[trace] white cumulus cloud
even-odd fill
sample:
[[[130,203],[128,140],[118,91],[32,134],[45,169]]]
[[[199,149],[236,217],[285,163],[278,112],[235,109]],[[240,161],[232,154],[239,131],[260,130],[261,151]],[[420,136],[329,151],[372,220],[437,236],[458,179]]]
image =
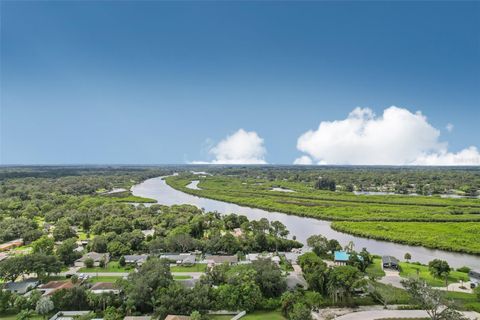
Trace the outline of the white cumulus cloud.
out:
[[[312,159],[308,156],[303,155],[303,156],[300,157],[294,160],[294,164],[297,165],[312,165],[313,163]]]
[[[210,162],[198,161],[192,162],[198,164],[203,164],[207,163],[214,164],[266,164],[265,156],[266,154],[266,149],[264,146],[264,140],[254,131],[245,131],[244,129],[240,129],[233,134],[228,136],[217,144],[209,149],[209,153],[214,156],[214,160]]]
[[[452,132],[454,128],[454,125],[450,123],[449,122],[446,126],[446,128],[448,132]]]
[[[309,130],[299,137],[297,143],[298,150],[304,152],[311,161],[320,164],[390,165],[407,165],[412,164],[435,165],[475,165],[480,163],[480,155],[476,147],[470,147],[457,153],[448,152],[447,143],[439,141],[440,131],[429,124],[426,117],[420,112],[413,113],[406,109],[392,106],[384,110],[383,115],[377,117],[370,108],[355,108],[346,119],[334,121],[323,121],[316,130]],[[295,160],[294,164],[300,164],[308,160],[302,157]]]

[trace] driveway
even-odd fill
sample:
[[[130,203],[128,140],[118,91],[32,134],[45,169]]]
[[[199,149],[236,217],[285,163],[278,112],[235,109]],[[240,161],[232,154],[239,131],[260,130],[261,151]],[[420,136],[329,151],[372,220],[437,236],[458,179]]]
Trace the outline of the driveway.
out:
[[[378,280],[378,282],[389,285],[391,285],[394,287],[403,289],[404,288],[402,284],[401,285],[401,280],[403,280],[403,278],[399,276],[399,271],[388,269],[384,269],[385,275],[384,277]]]

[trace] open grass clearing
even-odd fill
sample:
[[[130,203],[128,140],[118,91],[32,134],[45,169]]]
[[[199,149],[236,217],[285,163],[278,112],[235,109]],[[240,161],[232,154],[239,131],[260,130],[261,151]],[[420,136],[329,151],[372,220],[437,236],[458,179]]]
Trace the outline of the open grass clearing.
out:
[[[205,272],[207,267],[207,265],[205,264],[198,264],[198,263],[191,266],[181,266],[179,265],[170,267],[171,272]]]
[[[119,266],[118,261],[110,261],[107,265],[106,267],[102,268],[103,267],[99,267],[85,268],[87,267],[80,268],[78,272],[82,273],[92,273],[119,272],[129,272],[133,270],[133,267],[123,267]]]
[[[417,278],[421,279],[431,286],[436,287],[440,287],[445,286],[445,280],[443,279],[434,278],[429,271],[428,266],[424,265],[416,264],[412,263],[400,262],[400,266],[401,270],[399,275],[403,277]],[[469,279],[467,274],[457,271],[451,271],[451,272],[448,278],[448,282],[451,283],[463,281],[468,281]]]

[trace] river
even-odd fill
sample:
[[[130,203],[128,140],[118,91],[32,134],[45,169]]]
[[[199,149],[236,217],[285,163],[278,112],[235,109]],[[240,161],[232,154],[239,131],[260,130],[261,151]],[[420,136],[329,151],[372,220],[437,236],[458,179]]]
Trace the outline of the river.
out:
[[[361,250],[364,246],[372,253],[380,255],[391,255],[403,260],[404,253],[409,252],[412,256],[412,261],[418,261],[422,263],[427,263],[436,258],[446,260],[451,266],[456,268],[466,266],[471,268],[480,269],[480,257],[472,255],[425,248],[418,246],[413,246],[359,237],[335,231],[330,226],[331,222],[327,221],[304,217],[295,216],[277,212],[271,212],[260,209],[246,207],[220,201],[190,195],[177,190],[167,185],[161,177],[149,179],[132,187],[132,193],[136,196],[151,198],[157,200],[159,204],[171,206],[177,204],[189,204],[194,205],[207,211],[217,211],[223,214],[233,213],[247,216],[251,220],[257,220],[264,218],[281,221],[287,228],[290,232],[290,236],[295,235],[297,240],[305,244],[308,237],[315,234],[320,234],[330,239],[333,238],[338,240],[340,244],[345,245],[352,240],[355,244],[355,250]]]

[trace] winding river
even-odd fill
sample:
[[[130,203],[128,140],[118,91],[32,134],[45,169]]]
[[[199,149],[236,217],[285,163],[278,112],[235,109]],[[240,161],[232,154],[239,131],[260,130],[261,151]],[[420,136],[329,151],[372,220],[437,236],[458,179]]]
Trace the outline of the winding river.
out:
[[[390,255],[403,259],[404,253],[409,252],[412,256],[412,261],[418,261],[422,263],[427,263],[436,258],[447,260],[450,266],[457,268],[463,266],[480,269],[480,256],[430,249],[418,246],[413,246],[359,237],[335,231],[330,226],[331,221],[327,221],[304,217],[295,216],[277,212],[271,212],[260,209],[246,207],[220,201],[190,195],[174,189],[166,184],[162,177],[149,179],[132,187],[132,193],[137,196],[152,198],[158,201],[158,204],[166,205],[187,204],[194,205],[207,211],[217,211],[223,214],[235,213],[247,216],[250,219],[257,220],[263,218],[270,220],[277,220],[286,225],[291,235],[295,235],[298,241],[305,243],[308,237],[315,234],[321,234],[330,239],[331,238],[337,239],[342,245],[346,245],[349,241],[353,241],[357,250],[365,247],[371,252],[380,255]]]

